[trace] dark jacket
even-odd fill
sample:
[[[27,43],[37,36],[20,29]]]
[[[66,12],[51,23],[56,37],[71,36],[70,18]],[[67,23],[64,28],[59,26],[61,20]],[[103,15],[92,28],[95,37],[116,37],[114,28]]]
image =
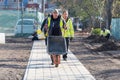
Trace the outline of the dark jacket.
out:
[[[52,36],[61,36],[62,34],[60,27],[60,22],[61,16],[57,16],[59,17],[57,19],[53,19],[53,16],[51,14],[51,18],[49,30],[49,35]]]

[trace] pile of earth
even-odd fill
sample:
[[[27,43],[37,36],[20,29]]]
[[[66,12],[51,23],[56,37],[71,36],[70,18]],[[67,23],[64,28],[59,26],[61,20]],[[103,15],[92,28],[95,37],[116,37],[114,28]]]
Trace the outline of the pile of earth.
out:
[[[99,37],[96,35],[91,35],[86,38],[87,39],[91,39],[89,40],[93,39],[97,39]]]
[[[109,42],[106,42],[101,46],[93,50],[96,51],[107,51],[116,50],[120,50],[120,46],[118,46],[115,42],[111,41],[107,41]]]
[[[98,37],[92,40],[91,43],[101,43],[109,41],[104,37],[100,36],[99,36]]]
[[[91,43],[98,43],[107,42],[108,40],[104,37],[96,35],[91,35],[86,38],[87,39],[92,40]]]

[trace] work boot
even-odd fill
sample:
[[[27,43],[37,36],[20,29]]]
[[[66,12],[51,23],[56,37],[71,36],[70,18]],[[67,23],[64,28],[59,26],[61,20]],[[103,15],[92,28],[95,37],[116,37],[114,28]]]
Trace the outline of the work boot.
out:
[[[53,65],[54,65],[53,55],[50,55],[52,63],[50,64]]]
[[[51,64],[52,65],[54,65],[53,61]]]
[[[55,64],[55,67],[58,67],[58,64]]]
[[[64,61],[67,61],[67,58],[63,58]]]
[[[67,61],[67,53],[63,55],[63,60],[66,61]]]

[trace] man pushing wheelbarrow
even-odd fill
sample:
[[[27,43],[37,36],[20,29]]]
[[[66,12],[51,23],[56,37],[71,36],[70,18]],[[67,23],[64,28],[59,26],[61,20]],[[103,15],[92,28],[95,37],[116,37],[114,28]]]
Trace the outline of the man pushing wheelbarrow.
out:
[[[61,17],[59,14],[58,10],[56,9],[53,11],[51,16],[47,18],[46,23],[44,27],[45,31],[46,29],[46,35],[45,33],[46,37],[47,45],[47,50],[50,55],[52,62],[51,64],[54,65],[55,63],[55,67],[59,67],[58,66],[60,63],[60,55],[62,55],[66,53],[67,49],[66,48],[66,44],[65,40],[63,36],[66,28],[65,26],[65,22]]]

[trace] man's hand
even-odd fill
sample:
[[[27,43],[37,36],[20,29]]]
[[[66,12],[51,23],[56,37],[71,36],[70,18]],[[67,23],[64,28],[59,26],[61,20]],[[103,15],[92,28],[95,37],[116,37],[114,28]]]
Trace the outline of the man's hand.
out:
[[[66,24],[64,27],[65,31],[67,28]]]

